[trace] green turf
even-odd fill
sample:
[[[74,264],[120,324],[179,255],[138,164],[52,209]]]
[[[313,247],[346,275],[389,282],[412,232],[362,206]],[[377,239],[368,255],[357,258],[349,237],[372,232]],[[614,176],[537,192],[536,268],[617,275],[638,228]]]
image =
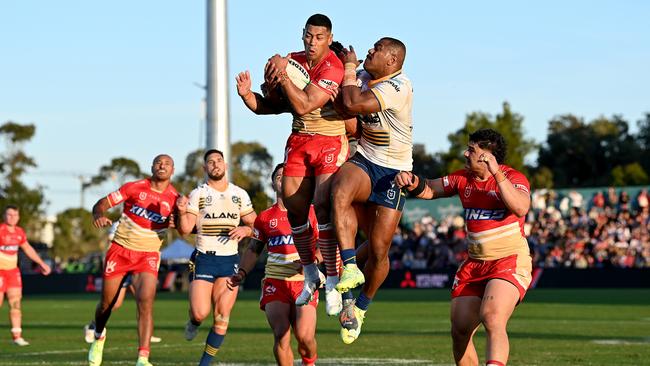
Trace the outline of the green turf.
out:
[[[525,301],[516,311],[509,325],[511,348],[510,365],[650,365],[650,289],[577,290],[536,290],[530,291]],[[346,346],[338,339],[338,321],[325,317],[323,306],[319,308],[318,339],[320,364],[378,364],[453,365],[449,332],[449,295],[447,290],[382,290],[369,310],[361,337],[352,345]],[[69,295],[65,296],[29,296],[23,301],[24,335],[32,344],[22,348],[11,345],[6,304],[0,311],[0,365],[85,365],[87,347],[82,338],[82,325],[90,319],[98,295]],[[242,293],[231,318],[231,326],[224,345],[218,355],[219,364],[273,364],[272,337],[263,313],[258,308],[258,292],[250,290]],[[186,295],[160,293],[156,302],[155,334],[163,338],[163,342],[152,346],[152,361],[156,365],[196,365],[201,353],[207,327],[203,327],[195,342],[187,342],[182,338],[187,311]],[[128,297],[124,305],[110,320],[103,365],[134,365],[137,351],[134,301]],[[484,361],[485,337],[481,330],[477,335],[476,342],[480,357]]]

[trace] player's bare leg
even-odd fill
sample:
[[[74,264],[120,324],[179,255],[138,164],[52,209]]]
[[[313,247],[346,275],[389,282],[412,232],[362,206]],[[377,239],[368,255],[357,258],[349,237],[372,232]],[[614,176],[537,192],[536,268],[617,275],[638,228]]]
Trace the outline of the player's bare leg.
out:
[[[481,322],[480,314],[481,302],[481,298],[474,296],[462,296],[451,299],[451,331],[453,347],[453,353],[456,365],[463,366],[474,366],[478,365],[479,359],[473,341],[473,336]]]
[[[153,331],[153,308],[156,292],[157,279],[155,275],[147,272],[133,274],[133,283],[135,291],[135,298],[137,306],[138,332],[139,338],[138,361],[139,364],[147,365],[150,351],[150,342]]]
[[[101,333],[104,329],[115,304],[118,300],[120,291],[122,287],[122,282],[124,277],[117,276],[103,279],[102,294],[100,301],[97,305],[95,315],[95,327],[96,333]]]
[[[318,245],[323,257],[327,276],[325,285],[326,303],[326,314],[332,316],[337,316],[340,312],[342,308],[342,301],[341,294],[334,288],[339,282],[339,269],[341,260],[339,248],[339,244],[336,233],[335,226],[332,221],[331,208],[331,189],[334,178],[333,174],[323,174],[316,177],[316,184],[314,196],[314,205],[318,223],[319,234]]]
[[[89,366],[97,366],[101,365],[103,356],[103,351],[105,340],[105,326],[111,314],[113,306],[117,302],[124,278],[124,276],[117,276],[109,278],[104,278],[102,290],[102,296],[100,301],[97,305],[95,315],[95,326],[94,341],[91,343],[88,355]]]
[[[227,284],[227,278],[223,277],[216,279],[212,288],[212,303],[214,304],[213,313],[213,325],[207,337],[204,351],[198,366],[209,366],[213,358],[218,352],[227,332],[231,312],[236,300],[239,287],[230,288]]]
[[[317,357],[317,344],[315,336],[317,321],[317,314],[315,306],[307,305],[309,306],[298,307],[294,307],[292,316],[294,332],[296,339],[298,342],[298,350],[302,359],[302,364],[309,366],[315,364]]]
[[[320,285],[320,281],[318,269],[315,262],[315,249],[316,239],[314,233],[314,228],[311,228],[308,219],[311,202],[314,197],[315,181],[315,177],[304,177],[288,176],[285,174],[282,181],[282,194],[283,202],[287,210],[288,219],[291,226],[295,246],[299,254],[305,278],[302,292],[296,300],[296,304],[301,306],[308,304],[311,300],[315,291]]]
[[[401,211],[395,209],[391,209],[383,206],[375,205],[376,209],[376,215],[373,223],[370,229],[369,239],[368,258],[365,265],[364,273],[367,280],[363,287],[363,291],[369,298],[373,298],[379,288],[386,278],[390,268],[390,263],[388,254],[394,233],[401,218]]]
[[[198,328],[203,321],[210,313],[212,309],[212,293],[213,283],[208,281],[195,279],[190,283],[189,290],[190,307],[189,312],[189,319],[186,325],[185,334],[185,338],[189,341],[195,338],[198,332]]]
[[[291,347],[291,332],[290,334],[291,325],[290,321],[292,304],[289,304],[278,301],[269,302],[265,307],[265,313],[267,317],[267,320],[273,332],[274,340],[273,352],[278,365],[293,365],[293,355]],[[309,308],[307,306],[299,308]]]
[[[513,312],[515,307],[519,300],[519,292],[516,286],[506,280],[494,279],[489,281],[486,287],[480,310],[480,318],[486,330],[487,339],[486,356],[488,361],[493,360],[506,364],[509,356],[509,342],[506,327],[509,319]]]
[[[332,214],[339,242],[344,268],[340,283],[337,286],[337,290],[343,293],[348,291],[362,284],[365,280],[361,272],[356,265],[355,242],[358,226],[357,211],[353,205],[356,202],[365,202],[371,194],[371,184],[369,176],[358,166],[347,161],[340,169],[335,177],[332,189],[332,197],[333,205]]]
[[[22,314],[21,305],[22,293],[22,289],[18,287],[15,288],[8,288],[6,293],[9,306],[9,316],[11,325],[11,329],[12,337],[14,344],[21,346],[26,346],[30,344],[22,337]]]

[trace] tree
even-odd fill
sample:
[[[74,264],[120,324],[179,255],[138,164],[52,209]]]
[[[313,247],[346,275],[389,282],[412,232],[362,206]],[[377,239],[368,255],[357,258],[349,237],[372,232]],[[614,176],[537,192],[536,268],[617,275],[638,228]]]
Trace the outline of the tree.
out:
[[[105,182],[111,180],[116,182],[120,187],[129,180],[138,180],[146,177],[147,175],[142,172],[137,162],[131,159],[124,157],[118,157],[112,159],[108,165],[104,165],[100,167],[98,174],[92,177],[86,187],[103,184]]]
[[[629,132],[628,123],[619,116],[614,116],[609,119],[601,117],[586,124],[583,119],[572,115],[562,115],[553,119],[549,123],[549,131],[546,142],[541,148],[538,157],[538,167],[548,167],[554,174],[554,185],[559,188],[568,187],[602,186],[609,184],[611,171],[618,165],[622,166],[636,162],[641,153],[641,149],[636,139]]]
[[[649,180],[647,174],[639,163],[635,162],[624,166],[619,165],[612,170],[611,175],[610,185],[616,186],[639,185],[643,185],[648,184]]]
[[[104,249],[103,244],[107,242],[107,231],[94,228],[92,213],[84,208],[70,208],[58,214],[56,223],[54,225],[54,234],[53,251],[55,255],[61,258],[74,257],[80,257],[92,252]]]
[[[646,113],[645,118],[637,122],[638,130],[637,139],[637,143],[641,149],[641,153],[638,160],[646,172],[650,172],[650,113]]]
[[[503,135],[508,145],[508,152],[505,163],[506,164],[522,172],[526,173],[527,169],[524,164],[524,158],[537,147],[534,140],[524,138],[523,125],[523,117],[517,113],[513,113],[508,102],[504,102],[502,111],[493,121],[490,115],[482,112],[473,112],[467,115],[465,123],[463,127],[454,133],[448,136],[451,146],[448,152],[441,154],[445,172],[449,173],[462,168],[465,166],[465,160],[463,154],[466,149],[470,133],[479,129],[490,128],[495,130]]]
[[[231,155],[230,172],[232,181],[243,189],[248,192],[254,207],[258,212],[266,208],[272,203],[272,199],[265,193],[264,187],[268,184],[270,185],[270,177],[273,167],[272,157],[264,146],[257,142],[237,142],[231,146]]]
[[[34,136],[36,128],[32,123],[24,125],[9,121],[0,126],[0,134],[6,141],[6,150],[0,160],[0,172],[2,179],[0,186],[0,208],[12,203],[20,208],[21,216],[21,225],[26,228],[29,235],[39,235],[42,226],[43,208],[45,202],[42,187],[28,188],[21,180],[23,174],[30,168],[36,167],[35,161],[22,150],[24,144]]]
[[[424,177],[437,177],[442,175],[442,163],[440,158],[440,154],[435,154],[433,155],[426,152],[425,144],[413,144],[413,172],[418,175]]]

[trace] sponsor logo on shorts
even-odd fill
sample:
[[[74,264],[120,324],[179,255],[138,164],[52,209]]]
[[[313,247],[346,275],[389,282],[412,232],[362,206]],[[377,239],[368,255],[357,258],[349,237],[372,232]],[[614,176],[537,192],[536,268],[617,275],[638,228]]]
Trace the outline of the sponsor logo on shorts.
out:
[[[193,277],[198,278],[208,279],[212,279],[215,278],[211,275],[205,274],[197,274]]]
[[[105,271],[106,274],[114,273],[117,262],[113,261],[107,261]]]
[[[391,189],[387,191],[387,196],[389,200],[394,200],[396,196],[396,191],[393,189]]]
[[[263,296],[269,296],[274,294],[277,290],[278,289],[274,286],[270,284],[269,284],[265,286]]]
[[[155,270],[158,268],[158,258],[156,257],[148,257],[147,260],[150,267]]]

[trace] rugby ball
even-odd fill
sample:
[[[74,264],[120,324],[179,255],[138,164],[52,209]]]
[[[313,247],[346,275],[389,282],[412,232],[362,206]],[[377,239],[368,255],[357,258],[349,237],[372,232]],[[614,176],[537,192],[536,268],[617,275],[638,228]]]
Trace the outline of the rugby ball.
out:
[[[286,69],[287,75],[292,82],[301,90],[305,88],[310,82],[310,77],[306,69],[295,60],[289,57]]]

